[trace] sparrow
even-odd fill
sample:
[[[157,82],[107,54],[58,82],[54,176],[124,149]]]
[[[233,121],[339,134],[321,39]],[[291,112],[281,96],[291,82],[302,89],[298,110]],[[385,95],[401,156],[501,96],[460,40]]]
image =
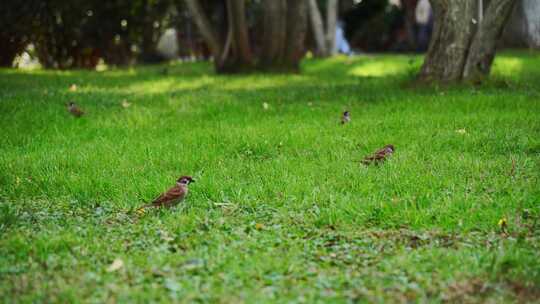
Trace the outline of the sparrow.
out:
[[[346,112],[343,112],[341,119],[341,124],[343,124],[343,125],[349,122],[350,122],[351,118],[350,117],[350,112],[348,111],[344,111]]]
[[[143,206],[138,209],[138,212],[145,208],[150,207],[165,207],[169,208],[175,206],[181,202],[186,196],[188,192],[188,185],[194,181],[191,176],[181,176],[177,181],[175,186],[169,189],[167,192],[163,193],[156,198],[149,204]]]
[[[75,103],[71,101],[68,105],[67,103],[67,110],[74,116],[78,118],[85,114],[84,113]]]
[[[361,162],[362,164],[367,165],[373,164],[373,163],[377,165],[380,163],[385,161],[387,157],[391,156],[394,152],[395,150],[394,145],[390,144],[385,146],[381,149],[372,154],[365,157]]]

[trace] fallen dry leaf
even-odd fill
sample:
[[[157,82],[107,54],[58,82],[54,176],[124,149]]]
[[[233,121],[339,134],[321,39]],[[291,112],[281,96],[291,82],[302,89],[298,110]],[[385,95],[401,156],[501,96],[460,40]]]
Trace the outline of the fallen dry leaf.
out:
[[[123,99],[121,104],[123,108],[127,108],[131,106],[131,103],[129,102],[125,99]]]
[[[107,267],[107,272],[114,272],[120,269],[124,266],[124,262],[121,259],[117,258],[109,265],[108,269]]]
[[[264,225],[260,223],[256,223],[255,226],[256,229],[258,230],[262,230],[264,227]]]
[[[263,104],[263,108],[264,110],[268,110],[269,108],[269,104],[265,102]]]
[[[69,88],[70,93],[71,92],[73,92],[77,91],[78,88],[76,84],[71,84]]]

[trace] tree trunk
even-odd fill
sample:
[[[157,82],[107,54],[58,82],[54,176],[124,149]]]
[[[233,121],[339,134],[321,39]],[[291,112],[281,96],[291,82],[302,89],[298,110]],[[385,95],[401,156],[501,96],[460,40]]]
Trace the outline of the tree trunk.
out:
[[[227,2],[228,10],[230,10],[230,18],[232,18],[232,27],[233,39],[235,47],[233,48],[237,51],[237,55],[236,53],[238,63],[244,65],[251,65],[252,61],[252,57],[250,47],[249,40],[245,18],[245,9],[244,0],[228,0]]]
[[[429,82],[455,82],[464,80],[477,82],[488,76],[496,51],[496,44],[517,0],[490,0],[486,7],[482,22],[476,27],[478,7],[478,2],[467,0],[431,0],[435,21],[434,27],[429,49],[419,75],[419,80]]]
[[[253,48],[250,44],[245,13],[245,0],[226,0],[226,12],[220,12],[222,16],[227,15],[228,29],[225,39],[219,39],[197,0],[186,0],[189,9],[205,41],[210,47],[214,55],[216,72],[221,73],[239,73],[256,71],[279,72],[298,72],[299,64],[304,52],[304,42],[307,30],[307,0],[263,0],[263,27],[262,47],[259,52],[256,48],[258,57],[254,57],[252,52]]]
[[[336,39],[337,14],[338,4],[337,0],[327,0],[327,26],[326,31],[327,29],[326,35],[327,51],[330,56],[337,54]]]
[[[476,15],[476,1],[466,0],[431,0],[434,17],[434,27],[428,51],[419,76],[420,80],[429,82],[434,81],[449,82],[461,80],[463,70],[473,31],[473,19]]]
[[[485,17],[480,24],[472,42],[464,69],[463,78],[474,82],[482,80],[485,76],[489,75],[492,63],[495,56],[496,48],[496,44],[503,32],[504,26],[507,22],[516,2],[515,0],[492,0],[486,12]]]
[[[285,0],[263,0],[263,7],[264,11],[263,18],[263,41],[260,64],[263,67],[272,65],[282,57],[286,36],[287,23],[286,16],[287,8]]]
[[[307,31],[308,17],[307,0],[288,0],[287,19],[287,39],[285,45],[286,47],[284,57],[284,65],[287,70],[297,72],[300,70],[300,61],[304,54],[305,49],[304,44]]]
[[[311,24],[316,44],[316,55],[323,57],[327,55],[326,40],[324,30],[324,26],[321,15],[316,0],[309,0],[309,8]]]
[[[193,17],[203,38],[208,45],[216,63],[220,61],[222,49],[221,47],[221,43],[218,37],[219,37],[212,27],[200,4],[199,0],[185,0],[187,5],[188,9]]]

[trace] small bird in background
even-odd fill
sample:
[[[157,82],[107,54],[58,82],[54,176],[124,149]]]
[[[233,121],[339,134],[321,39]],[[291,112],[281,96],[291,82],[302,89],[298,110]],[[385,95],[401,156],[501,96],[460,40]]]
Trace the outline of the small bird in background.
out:
[[[67,104],[67,110],[74,116],[78,118],[84,115],[84,112],[72,101]]]
[[[160,195],[149,204],[143,206],[136,210],[139,213],[143,213],[145,208],[152,207],[165,207],[169,208],[175,206],[181,202],[186,196],[188,192],[188,185],[195,180],[190,176],[181,176],[177,181],[175,186],[171,188],[166,192]]]
[[[385,146],[381,149],[372,154],[365,157],[361,162],[362,164],[367,165],[374,164],[378,165],[379,163],[383,162],[390,156],[394,153],[395,149],[395,147],[391,144]]]
[[[341,118],[341,124],[343,125],[349,122],[350,122],[351,118],[350,116],[350,112],[348,111],[344,111]]]

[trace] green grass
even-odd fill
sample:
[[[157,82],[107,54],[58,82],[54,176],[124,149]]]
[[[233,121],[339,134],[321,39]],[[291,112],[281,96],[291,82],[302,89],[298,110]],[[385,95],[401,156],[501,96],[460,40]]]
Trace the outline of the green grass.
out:
[[[355,302],[452,301],[535,302],[540,296],[540,57],[537,52],[504,52],[497,57],[491,80],[482,87],[419,88],[409,85],[421,62],[421,57],[391,55],[304,61],[302,75],[217,76],[207,63],[169,64],[169,76],[160,75],[161,65],[100,72],[73,71],[69,72],[0,70],[0,302],[258,302]],[[169,187],[183,173],[197,178],[185,203],[173,210],[153,210],[138,218],[131,211]],[[365,155],[390,142],[396,146],[395,156],[382,166],[366,168],[356,163]],[[63,105],[73,98],[88,114],[79,120],[68,115]],[[352,112],[352,122],[345,126],[338,125],[340,113],[347,108]],[[107,271],[116,258],[124,262],[116,271]],[[507,218],[507,233],[501,232],[498,221]],[[124,98],[133,104],[127,109],[120,105]],[[79,87],[75,92],[67,90],[72,83]]]

